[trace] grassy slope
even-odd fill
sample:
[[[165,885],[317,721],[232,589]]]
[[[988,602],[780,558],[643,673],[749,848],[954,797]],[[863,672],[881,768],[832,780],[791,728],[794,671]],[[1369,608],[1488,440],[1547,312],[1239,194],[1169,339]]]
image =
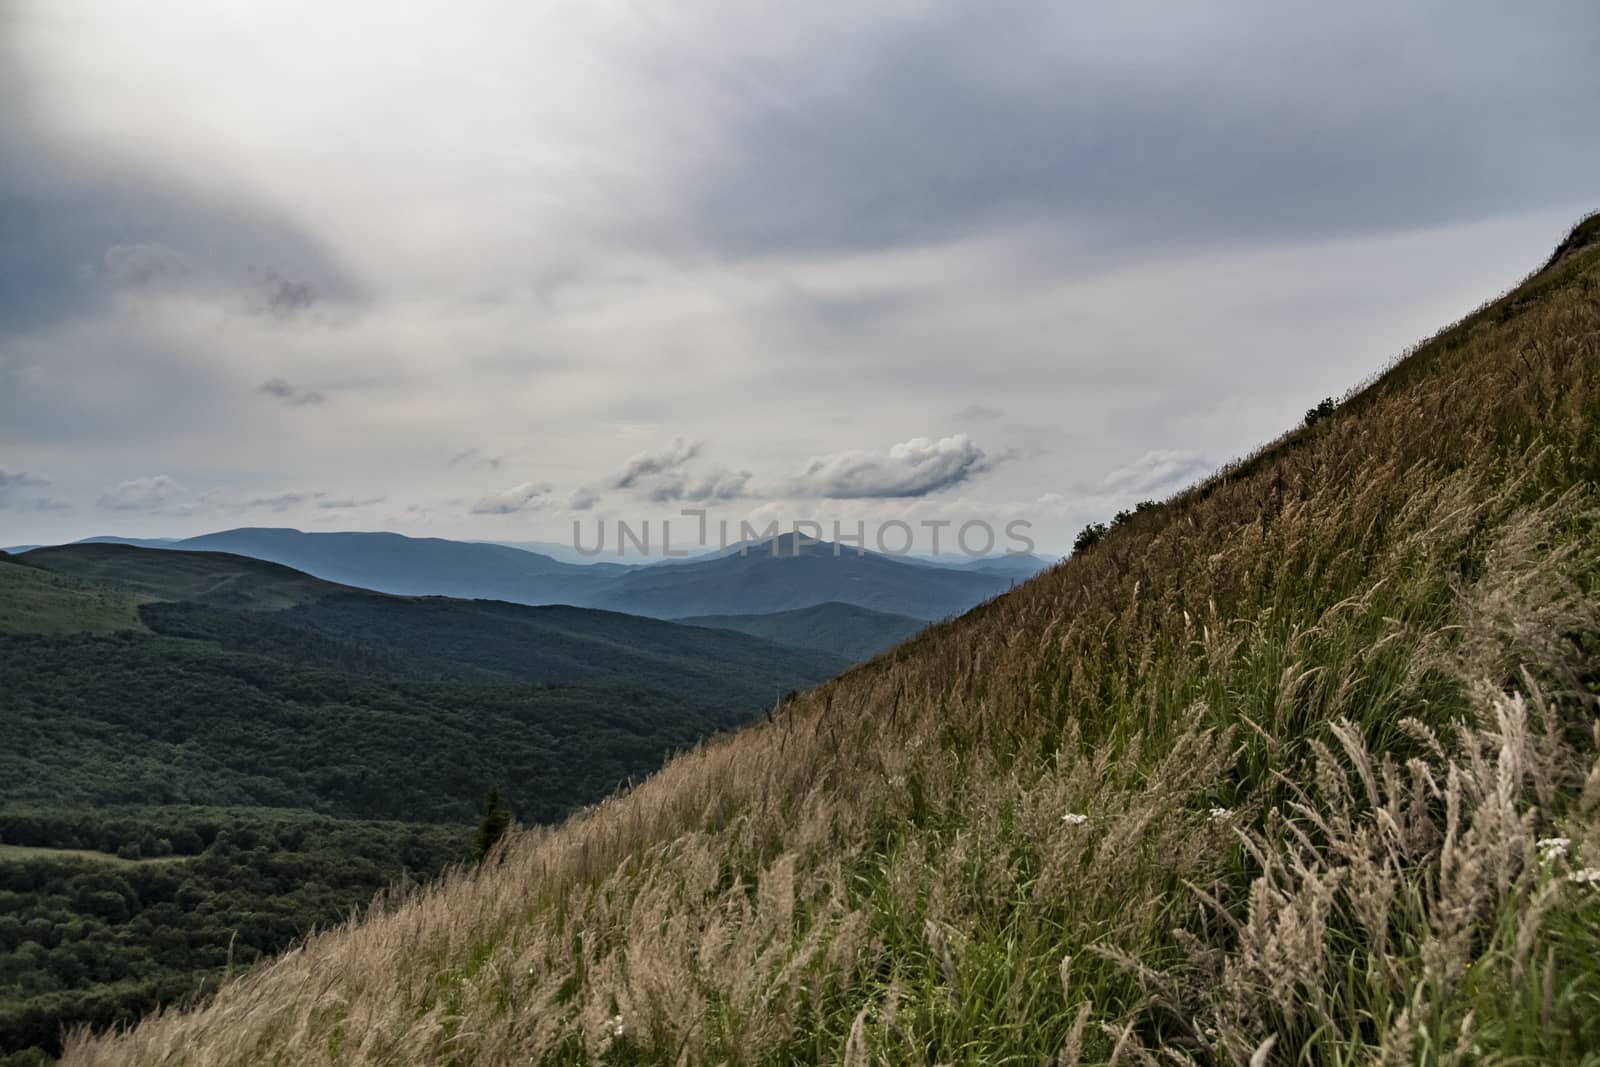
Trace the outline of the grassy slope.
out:
[[[681,757],[640,787],[554,829],[524,834],[497,865],[325,936],[225,989],[206,1010],[151,1020],[126,1037],[74,1043],[67,1064],[832,1062],[1097,1063],[1179,1062],[1578,1062],[1600,1044],[1600,892],[1566,874],[1600,862],[1600,787],[1593,692],[1600,679],[1600,250],[1592,222],[1560,262],[1394,367],[1331,419],[1291,436],[1021,588],[788,705],[771,721]]]
[[[8,557],[0,560],[0,633],[64,634],[69,633],[108,633],[142,628],[137,615],[137,602],[133,595],[18,563]]]
[[[68,849],[17,845],[0,843],[0,863],[11,862],[22,862],[41,859],[84,860],[116,866],[131,866],[143,863],[175,862],[175,857],[152,857],[136,859],[125,859],[108,853],[84,849]]]
[[[239,610],[279,610],[311,602],[348,589],[274,563],[222,553],[188,553],[107,543],[87,543],[36,549],[21,557],[35,566],[88,581],[125,589],[147,599],[180,600]]]

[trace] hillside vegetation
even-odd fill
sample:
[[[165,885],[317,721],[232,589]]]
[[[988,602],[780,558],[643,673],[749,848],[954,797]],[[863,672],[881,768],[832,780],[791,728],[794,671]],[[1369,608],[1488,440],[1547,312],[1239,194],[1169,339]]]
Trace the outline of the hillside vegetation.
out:
[[[847,661],[825,653],[782,647],[749,636],[581,609],[385,596],[334,585],[279,565],[226,555],[86,543],[0,559],[0,1065],[34,1060],[31,1050],[58,1051],[62,1029],[83,1023],[104,1029],[214,985],[227,961],[246,965],[348,915],[399,878],[429,879],[463,858],[486,791],[496,785],[517,819],[554,821],[660,766],[668,755],[767,712],[783,694],[836,674]]]
[[[106,633],[141,628],[136,612],[137,599],[127,592],[80,581],[35,567],[17,565],[10,556],[0,556],[0,633]]]
[[[1117,1064],[1593,1063],[1600,1038],[1600,798],[1595,691],[1600,674],[1600,225],[1591,219],[1526,284],[1428,342],[1327,415],[1191,491],[1115,525],[1097,545],[1013,592],[785,705],[771,720],[683,755],[640,786],[554,828],[521,833],[488,867],[394,902],[226,985],[206,1008],[149,1019],[128,1035],[73,1040],[64,1061],[76,1065],[732,1063]]]
[[[915,634],[927,625],[924,620],[878,612],[844,603],[833,602],[790,611],[754,614],[697,616],[676,620],[685,624],[740,632],[790,646],[824,651],[854,662],[866,660]]]
[[[275,610],[311,602],[347,588],[271,562],[214,552],[170,552],[154,548],[93,542],[31,550],[20,558],[36,567],[129,591],[146,600],[186,601],[239,610]]]

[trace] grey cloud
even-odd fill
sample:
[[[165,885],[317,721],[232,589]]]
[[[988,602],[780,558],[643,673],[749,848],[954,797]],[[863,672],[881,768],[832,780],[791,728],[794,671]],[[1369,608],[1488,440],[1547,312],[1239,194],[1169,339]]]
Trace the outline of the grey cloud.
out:
[[[311,308],[318,300],[317,290],[310,282],[285,278],[273,270],[255,271],[253,283],[253,307],[259,313],[278,318],[286,318]]]
[[[503,462],[503,457],[487,455],[477,448],[468,448],[456,454],[450,458],[445,466],[453,468],[463,465],[484,465],[491,469],[499,469]]]
[[[68,502],[50,496],[42,495],[28,497],[24,495],[24,490],[42,488],[52,484],[50,478],[27,471],[11,471],[0,467],[0,510],[25,511],[59,511],[70,510],[71,506]]]
[[[154,475],[124,481],[102,494],[97,503],[100,508],[109,510],[150,512],[167,511],[179,506],[189,492],[177,481],[166,475]]]
[[[663,449],[638,453],[627,461],[611,483],[614,489],[632,489],[641,482],[676,473],[701,452],[702,444],[677,437],[671,445]]]
[[[0,494],[19,487],[39,487],[51,484],[51,479],[25,471],[12,472],[0,467]]]
[[[600,495],[588,487],[580,487],[569,494],[566,504],[568,510],[577,511],[591,510],[601,499]]]
[[[960,434],[940,439],[917,438],[892,446],[887,453],[850,451],[812,458],[800,473],[783,485],[782,494],[793,497],[847,499],[922,497],[953,487],[989,469],[991,461],[966,435]]]
[[[287,491],[269,495],[253,497],[239,502],[235,505],[237,510],[269,510],[280,512],[319,501],[325,494],[319,491]]]
[[[688,501],[696,502],[733,500],[745,497],[747,485],[753,476],[751,471],[737,471],[722,467],[717,467],[704,474],[692,475],[684,471],[676,471],[662,476],[650,486],[649,497],[653,502]]]
[[[641,452],[630,458],[610,483],[613,489],[632,489],[641,491],[653,502],[733,500],[744,496],[753,473],[717,466],[701,474],[689,470],[687,466],[703,452],[703,443],[679,437],[665,448]],[[576,511],[593,505],[590,500]]]
[[[322,404],[326,399],[320,392],[296,386],[282,378],[274,378],[257,386],[257,392],[274,397],[292,406]]]
[[[503,515],[542,510],[550,504],[551,487],[543,484],[528,482],[484,496],[471,506],[471,513],[477,515]]]

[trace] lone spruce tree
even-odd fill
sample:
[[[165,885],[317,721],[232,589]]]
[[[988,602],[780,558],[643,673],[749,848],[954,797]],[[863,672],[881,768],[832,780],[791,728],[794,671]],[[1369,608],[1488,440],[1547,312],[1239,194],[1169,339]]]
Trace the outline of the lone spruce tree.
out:
[[[498,788],[491,785],[485,800],[484,812],[480,820],[474,842],[474,852],[477,862],[481,864],[508,830],[511,819],[510,813],[504,808]]]

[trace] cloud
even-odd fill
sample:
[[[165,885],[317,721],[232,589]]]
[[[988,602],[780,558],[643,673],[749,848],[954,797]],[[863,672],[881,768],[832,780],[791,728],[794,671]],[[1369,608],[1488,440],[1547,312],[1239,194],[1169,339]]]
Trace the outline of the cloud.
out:
[[[747,484],[753,476],[751,471],[737,471],[722,467],[716,467],[703,474],[693,475],[685,471],[675,471],[655,479],[649,490],[649,499],[653,502],[689,501],[696,502],[736,500],[745,496]]]
[[[190,505],[183,509],[186,514],[230,513],[268,511],[279,513],[298,509],[337,510],[357,509],[383,502],[387,497],[379,495],[364,497],[351,496],[331,497],[325,490],[293,489],[265,493],[249,492],[225,486],[212,489],[200,494]]]
[[[577,511],[584,511],[592,509],[601,499],[600,495],[588,487],[580,487],[569,494],[566,504],[568,510]]]
[[[630,458],[614,478],[611,484],[614,489],[631,489],[643,482],[679,472],[684,465],[700,454],[703,443],[687,441],[681,437],[675,439],[671,445],[663,449],[643,451]]]
[[[550,504],[551,487],[543,484],[528,482],[483,497],[471,506],[471,513],[477,515],[504,515],[542,510]]]
[[[0,510],[48,512],[70,510],[71,505],[64,500],[44,495],[25,497],[21,491],[49,486],[53,483],[49,477],[25,471],[10,471],[0,467]]]
[[[189,490],[167,475],[156,475],[137,478],[122,482],[101,495],[97,503],[100,508],[118,511],[157,512],[176,508],[185,497]]]
[[[291,406],[300,406],[320,404],[326,400],[320,392],[295,386],[283,378],[273,378],[259,385],[256,391],[276,398]]]
[[[986,454],[963,433],[936,440],[920,437],[892,446],[886,454],[863,451],[849,451],[811,458],[802,471],[786,483],[782,492],[787,496],[844,499],[921,497],[952,487],[990,468]]]
[[[643,451],[630,458],[610,482],[611,488],[637,490],[652,502],[690,501],[694,502],[735,500],[745,496],[753,472],[718,466],[696,474],[687,466],[703,452],[703,443],[680,438],[663,448]],[[594,499],[580,498],[588,501],[578,511],[593,505]]]
[[[350,510],[370,507],[384,502],[388,498],[382,495],[366,497],[345,497],[325,499],[319,499],[316,504],[317,509],[328,510]]]
[[[971,404],[954,413],[952,417],[954,421],[966,423],[979,423],[990,422],[1001,418],[1005,413],[1001,408],[979,404]]]
[[[251,303],[252,309],[258,313],[277,318],[286,318],[307,310],[319,300],[317,290],[310,282],[289,279],[271,270],[254,271]]]
[[[1103,478],[1102,489],[1109,495],[1152,497],[1167,495],[1195,482],[1214,468],[1199,452],[1172,450],[1157,450],[1147,452],[1131,463],[1112,471]]]
[[[0,467],[0,495],[16,488],[40,487],[50,485],[52,480],[44,476],[24,471],[12,472]]]
[[[445,466],[452,468],[466,464],[486,466],[491,469],[499,469],[503,462],[503,457],[487,455],[475,447],[466,449],[452,456]]]

